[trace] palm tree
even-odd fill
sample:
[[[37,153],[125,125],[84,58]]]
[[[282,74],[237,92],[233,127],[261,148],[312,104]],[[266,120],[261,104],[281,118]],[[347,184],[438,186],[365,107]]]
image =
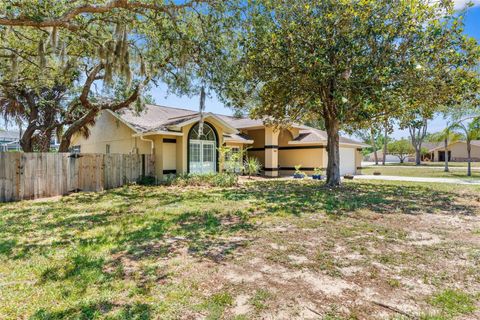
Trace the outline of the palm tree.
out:
[[[461,140],[462,136],[462,135],[454,131],[455,127],[456,126],[447,126],[445,129],[439,132],[432,134],[431,138],[429,139],[433,142],[444,142],[445,162],[445,166],[444,170],[445,172],[449,172],[449,165],[448,167],[449,159],[449,152],[448,148],[449,144],[451,144]]]
[[[473,120],[467,124],[465,124],[465,120],[459,122],[453,125],[451,128],[461,130],[466,140],[467,148],[468,167],[467,172],[467,176],[471,176],[471,141],[480,138],[480,116],[473,118]]]

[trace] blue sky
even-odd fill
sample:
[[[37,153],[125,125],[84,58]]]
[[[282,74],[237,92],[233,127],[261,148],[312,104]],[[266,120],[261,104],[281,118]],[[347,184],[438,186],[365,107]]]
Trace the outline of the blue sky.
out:
[[[167,89],[165,85],[160,85],[159,87],[152,89],[151,93],[157,104],[169,106],[174,106],[194,110],[198,110],[199,106],[199,97],[190,97],[184,96],[166,95]],[[480,0],[474,0],[474,7],[469,8],[466,14],[465,25],[465,33],[470,36],[475,37],[480,43]],[[228,115],[232,114],[232,110],[225,107],[214,95],[206,99],[206,111],[211,112]],[[437,117],[429,123],[429,132],[434,132],[442,130],[444,128],[445,122],[441,117]],[[408,137],[408,132],[404,130],[399,130],[397,127],[393,135],[394,138]],[[461,0],[456,2],[456,8],[463,8],[465,4],[470,1]]]

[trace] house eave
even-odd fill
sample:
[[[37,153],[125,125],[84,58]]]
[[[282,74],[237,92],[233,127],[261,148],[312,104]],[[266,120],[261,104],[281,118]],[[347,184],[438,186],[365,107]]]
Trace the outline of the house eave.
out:
[[[228,140],[224,138],[224,142],[227,143],[231,143],[248,144],[252,144],[255,142],[252,140]]]
[[[147,132],[134,134],[133,137],[149,136],[154,135],[164,135],[177,136],[181,136],[185,135],[181,132],[168,131],[160,130],[155,130],[157,131],[153,131]]]

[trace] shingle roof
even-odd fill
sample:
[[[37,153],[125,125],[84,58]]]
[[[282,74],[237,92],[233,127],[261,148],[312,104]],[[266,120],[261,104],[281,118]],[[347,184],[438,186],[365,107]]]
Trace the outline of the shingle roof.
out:
[[[232,134],[224,135],[224,141],[229,142],[241,142],[249,144],[254,142],[253,141],[252,138],[247,135],[243,133],[238,133],[240,134]]]
[[[125,109],[115,114],[140,134],[153,131],[168,131],[168,126],[178,124],[198,116],[199,112],[181,108],[152,105],[146,105],[143,111],[138,113],[132,110]],[[327,139],[327,132],[302,125],[296,125],[297,128],[300,128],[300,134],[294,141],[304,144],[326,143]],[[216,114],[214,115],[224,121],[231,126],[237,129],[243,129],[264,126],[262,119],[239,118],[223,115]],[[360,142],[344,137],[340,137],[340,143],[351,144],[362,146],[368,146]],[[232,134],[230,139],[243,140],[252,140],[246,136]]]
[[[441,147],[445,144],[442,142],[423,142],[422,144],[422,148],[425,148],[429,150],[435,149],[439,147]]]
[[[138,113],[129,109],[125,109],[116,113],[120,118],[134,128],[139,132],[146,132],[154,130],[166,130],[166,124],[175,120],[175,118],[198,114],[198,112],[185,109],[152,105],[146,105],[144,109]]]

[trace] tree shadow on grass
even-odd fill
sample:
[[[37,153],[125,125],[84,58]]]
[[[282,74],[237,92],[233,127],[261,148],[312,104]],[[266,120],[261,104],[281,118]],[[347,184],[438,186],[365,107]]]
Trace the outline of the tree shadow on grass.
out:
[[[118,305],[106,301],[104,302],[98,302],[86,304],[80,304],[77,306],[55,311],[48,311],[45,309],[41,309],[34,313],[30,318],[30,320],[51,320],[70,319],[89,320],[98,318],[110,312],[114,312],[114,315],[107,318],[113,320],[117,319],[128,320],[146,320],[152,318],[152,309],[149,305],[140,303],[123,305]]]
[[[416,214],[433,213],[475,215],[475,207],[456,203],[459,194],[434,190],[430,188],[421,186],[408,186],[388,185],[369,183],[352,183],[344,184],[339,188],[332,189],[326,187],[322,184],[314,183],[282,181],[267,181],[250,184],[237,189],[224,190],[224,198],[231,200],[242,200],[255,199],[259,210],[264,210],[268,213],[277,213],[281,212],[294,215],[310,212],[323,211],[330,214],[334,214],[352,212],[359,209],[368,209],[381,214],[396,213]]]
[[[202,211],[197,210],[184,212],[170,220],[158,220],[153,222],[142,228],[127,233],[121,236],[118,242],[121,249],[124,245],[128,259],[140,260],[146,257],[154,255],[158,257],[167,257],[176,253],[179,249],[187,247],[189,254],[195,256],[208,258],[218,262],[223,259],[230,253],[237,248],[245,245],[249,241],[245,239],[230,238],[231,235],[242,230],[248,231],[253,229],[253,225],[247,222],[247,217],[243,215],[239,212],[231,214],[224,214],[220,212],[211,210],[207,211]]]
[[[95,244],[99,245],[112,240],[110,236],[82,238],[79,233],[93,229],[110,228],[117,220],[128,219],[130,211],[140,217],[135,222],[142,221],[144,213],[152,208],[143,205],[147,199],[153,199],[153,208],[159,210],[173,204],[188,202],[192,198],[198,198],[198,194],[190,192],[171,192],[162,188],[131,187],[121,188],[99,193],[81,193],[62,198],[58,201],[24,202],[24,206],[14,207],[10,204],[0,205],[0,234],[3,239],[0,243],[0,255],[5,255],[15,259],[27,258],[34,252],[38,254],[46,254],[53,249],[77,244],[84,246]],[[153,220],[151,224],[139,230],[133,231],[125,242],[138,242],[145,238],[153,238],[153,236],[163,235],[165,230],[158,230],[162,220]],[[19,242],[15,240],[20,235],[24,236],[29,234],[28,241]],[[202,199],[209,197],[202,194]],[[50,237],[52,241],[44,241]],[[131,208],[135,207],[134,213]]]

